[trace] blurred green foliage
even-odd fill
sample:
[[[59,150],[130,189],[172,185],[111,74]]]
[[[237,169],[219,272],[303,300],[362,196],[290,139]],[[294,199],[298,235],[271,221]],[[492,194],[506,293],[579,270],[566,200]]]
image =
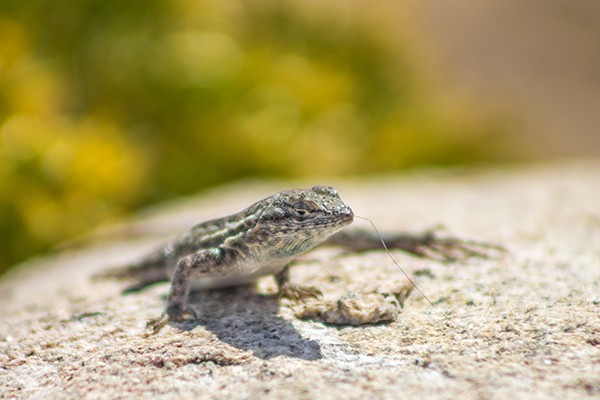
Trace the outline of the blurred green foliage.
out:
[[[0,4],[0,223],[0,271],[11,264],[150,202],[196,191],[207,186],[251,175],[289,177],[370,173],[425,164],[443,165],[472,162],[502,156],[493,150],[494,128],[465,106],[442,107],[411,57],[411,38],[378,23],[377,9],[367,5],[327,6],[314,2],[187,0],[87,0],[39,1],[5,0]]]

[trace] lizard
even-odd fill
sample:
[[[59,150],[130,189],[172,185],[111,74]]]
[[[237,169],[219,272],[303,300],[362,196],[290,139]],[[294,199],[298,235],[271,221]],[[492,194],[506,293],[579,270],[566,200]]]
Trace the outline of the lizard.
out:
[[[213,289],[248,284],[265,275],[274,275],[280,296],[298,299],[321,296],[321,292],[316,288],[290,284],[290,264],[296,256],[325,242],[358,251],[380,248],[382,238],[364,231],[340,231],[354,221],[354,214],[351,208],[343,202],[336,190],[329,186],[315,186],[311,188],[282,191],[259,201],[237,213],[198,224],[172,241],[126,267],[112,270],[101,276],[116,278],[136,278],[137,282],[127,288],[124,292],[133,292],[162,281],[171,281],[166,310],[160,317],[148,323],[148,328],[155,334],[170,321],[179,322],[196,319],[196,312],[186,304],[190,289],[197,290]],[[448,261],[471,256],[486,257],[486,249],[502,250],[499,246],[490,245],[451,238],[439,238],[430,231],[420,235],[408,234],[387,235],[384,239],[390,248],[401,249],[418,256]]]

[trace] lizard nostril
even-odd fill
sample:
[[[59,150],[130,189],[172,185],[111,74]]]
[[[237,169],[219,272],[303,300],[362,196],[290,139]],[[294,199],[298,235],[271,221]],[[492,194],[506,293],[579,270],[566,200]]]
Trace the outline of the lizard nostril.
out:
[[[354,214],[352,210],[348,207],[349,208],[344,209],[342,213],[345,216],[349,218],[347,219],[352,219],[354,218]]]

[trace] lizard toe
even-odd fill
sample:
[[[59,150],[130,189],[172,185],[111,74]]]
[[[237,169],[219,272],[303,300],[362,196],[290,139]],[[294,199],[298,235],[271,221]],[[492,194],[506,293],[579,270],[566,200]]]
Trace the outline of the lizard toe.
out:
[[[197,316],[194,310],[190,308],[186,308],[185,310],[178,312],[172,312],[164,313],[159,317],[155,319],[148,321],[146,325],[147,335],[152,335],[156,334],[166,325],[170,322],[187,322],[196,320]]]
[[[281,297],[287,298],[296,301],[312,298],[319,299],[323,297],[322,292],[318,289],[313,287],[307,286],[289,284],[285,284],[280,288],[279,295]]]

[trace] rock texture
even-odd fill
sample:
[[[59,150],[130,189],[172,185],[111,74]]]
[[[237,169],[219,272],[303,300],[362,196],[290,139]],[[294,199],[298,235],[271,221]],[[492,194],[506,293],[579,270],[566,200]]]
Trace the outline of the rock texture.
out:
[[[334,182],[247,182],[214,190],[199,197],[150,209],[135,221],[93,235],[93,240],[71,245],[51,256],[28,262],[0,280],[3,303],[0,321],[0,398],[214,398],[218,399],[293,398],[428,398],[495,399],[516,398],[543,399],[600,398],[600,162],[581,163],[482,171],[477,173],[426,171],[409,175]],[[293,304],[272,297],[274,285],[271,279],[260,280],[257,289],[240,288],[195,294],[191,299],[202,317],[195,326],[166,326],[157,336],[143,336],[145,322],[163,312],[166,284],[125,297],[119,293],[123,283],[89,279],[95,273],[134,259],[157,243],[199,221],[238,210],[276,190],[318,183],[332,183],[358,215],[371,217],[381,230],[421,230],[441,225],[452,235],[504,244],[511,254],[502,260],[475,260],[450,266],[393,252],[398,261],[415,276],[420,287],[438,306],[434,309],[413,290],[395,322],[358,326],[334,326],[295,318]],[[403,282],[399,272],[383,251],[352,254],[333,248],[324,248],[305,255],[292,270],[292,281],[319,287],[330,302],[348,292]]]

